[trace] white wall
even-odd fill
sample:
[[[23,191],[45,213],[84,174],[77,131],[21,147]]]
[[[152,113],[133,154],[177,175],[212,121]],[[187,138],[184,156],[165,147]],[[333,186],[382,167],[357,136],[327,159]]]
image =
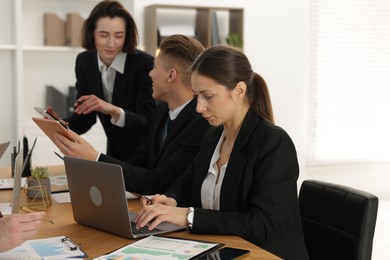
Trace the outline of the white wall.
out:
[[[308,65],[310,0],[291,1],[287,0],[243,0],[239,1],[227,0],[223,1],[211,0],[199,0],[195,2],[188,0],[140,0],[134,2],[132,13],[139,27],[141,46],[143,42],[143,13],[144,7],[153,4],[163,4],[236,7],[244,8],[244,46],[245,52],[251,61],[254,70],[263,76],[269,85],[277,124],[281,126],[290,134],[296,146],[300,163],[301,171],[299,183],[305,179],[318,179],[348,185],[371,192],[382,198],[390,198],[390,189],[387,185],[390,181],[390,163],[370,163],[355,165],[307,166],[306,160],[308,128],[308,110],[307,106],[308,92],[307,72]]]

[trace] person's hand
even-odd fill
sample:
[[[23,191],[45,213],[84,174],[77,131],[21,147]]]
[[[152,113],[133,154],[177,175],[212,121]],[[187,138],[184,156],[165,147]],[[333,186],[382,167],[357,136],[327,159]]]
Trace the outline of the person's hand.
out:
[[[120,115],[120,108],[116,106],[101,99],[94,95],[84,95],[86,96],[82,96],[74,103],[75,110],[74,112],[78,114],[83,114],[85,115],[90,113],[94,111],[100,112],[112,116],[116,122],[119,119]]]
[[[37,234],[42,223],[42,221],[46,213],[44,212],[33,212],[35,213],[21,214],[17,214],[7,215],[1,218],[0,219],[0,252],[7,251],[21,244],[28,239]]]
[[[54,142],[61,152],[65,155],[82,159],[91,160],[95,161],[99,153],[91,144],[74,132],[68,128],[68,133],[72,140],[71,140],[64,136],[58,133],[54,134]]]
[[[169,206],[162,204],[156,204],[152,205],[144,205],[138,214],[135,220],[136,224],[136,228],[141,228],[149,224],[151,225],[147,228],[150,230],[154,229],[158,225],[163,222],[169,222],[181,226],[186,226],[187,222],[186,217],[188,213],[189,208],[184,208]]]
[[[165,196],[165,195],[155,194],[157,195],[147,196],[141,196],[140,201],[142,206],[149,205],[162,204],[174,207],[176,207],[177,203],[175,199],[168,197]]]

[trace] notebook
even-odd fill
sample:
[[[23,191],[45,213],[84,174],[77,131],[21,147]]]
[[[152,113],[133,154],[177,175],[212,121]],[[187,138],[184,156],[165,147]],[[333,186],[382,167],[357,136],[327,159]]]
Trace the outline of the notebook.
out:
[[[0,160],[8,147],[10,143],[11,142],[4,142],[6,143],[1,143],[0,146]]]
[[[177,231],[186,229],[186,227],[177,226],[170,223],[161,223],[154,230],[150,231],[146,228],[139,230],[135,230],[135,224],[130,220],[135,220],[136,212],[128,212],[128,205],[125,193],[125,187],[121,165],[79,159],[71,157],[65,156],[64,160],[74,218],[75,221],[81,224],[121,236],[128,238],[138,238],[153,235]]]

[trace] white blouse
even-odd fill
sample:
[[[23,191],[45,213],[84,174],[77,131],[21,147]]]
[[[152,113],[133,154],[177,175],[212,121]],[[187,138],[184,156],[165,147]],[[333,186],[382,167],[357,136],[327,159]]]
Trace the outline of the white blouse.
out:
[[[209,209],[220,210],[220,192],[228,162],[218,169],[217,162],[220,156],[220,152],[223,142],[225,138],[225,133],[224,130],[215,149],[213,155],[211,159],[209,168],[208,173],[203,182],[201,189],[201,200],[203,209]],[[219,177],[217,176],[219,171]]]
[[[104,97],[105,101],[112,103],[112,97],[115,80],[116,76],[116,72],[123,74],[124,72],[125,64],[127,56],[127,53],[121,52],[116,55],[110,67],[107,67],[100,58],[99,53],[97,53],[98,59],[98,66],[101,73],[101,77],[102,81]],[[125,123],[125,114],[124,110],[120,107],[120,118],[116,121],[111,117],[111,123],[119,127],[124,127]]]

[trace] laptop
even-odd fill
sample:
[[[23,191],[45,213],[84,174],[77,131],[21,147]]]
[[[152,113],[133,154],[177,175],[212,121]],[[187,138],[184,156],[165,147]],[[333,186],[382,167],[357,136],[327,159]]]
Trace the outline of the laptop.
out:
[[[0,146],[0,160],[7,149],[10,143],[11,142],[4,142],[6,143],[1,143]]]
[[[175,231],[186,230],[186,228],[169,223],[162,223],[151,231],[145,228],[136,231],[134,220],[137,212],[129,212],[125,191],[125,187],[122,169],[120,165],[106,163],[86,160],[65,156],[64,159],[66,173],[68,181],[70,195],[74,219],[78,223],[111,233],[128,238],[139,238],[151,235],[161,234]]]

